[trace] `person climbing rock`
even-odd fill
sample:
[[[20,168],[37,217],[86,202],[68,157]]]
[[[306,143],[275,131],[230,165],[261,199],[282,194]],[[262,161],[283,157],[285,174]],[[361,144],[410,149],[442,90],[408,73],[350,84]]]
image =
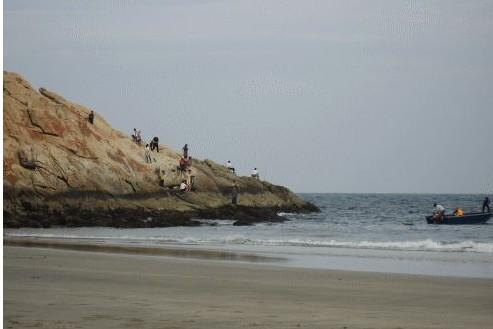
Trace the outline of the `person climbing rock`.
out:
[[[157,166],[156,171],[158,181],[158,185],[161,187],[165,187],[165,182],[166,174],[165,170],[161,170],[159,166],[158,168]]]
[[[154,136],[150,143],[150,147],[151,151],[154,151],[156,149],[159,154],[159,141],[158,137]]]
[[[148,163],[152,163],[152,161],[150,153],[150,149],[149,144],[146,144],[145,149],[145,162]]]
[[[88,116],[88,120],[90,124],[94,124],[94,111],[90,111],[89,115]]]
[[[239,187],[236,183],[236,181],[233,181],[232,190],[232,203],[233,205],[237,205],[238,203]]]
[[[187,168],[187,163],[188,165],[187,161],[184,157],[180,157],[179,164],[177,168],[180,172],[184,173],[185,172]]]

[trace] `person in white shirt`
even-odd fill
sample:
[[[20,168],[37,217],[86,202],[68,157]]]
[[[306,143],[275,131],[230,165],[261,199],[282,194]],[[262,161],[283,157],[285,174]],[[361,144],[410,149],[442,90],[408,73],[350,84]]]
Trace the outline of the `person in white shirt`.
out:
[[[433,219],[435,223],[442,223],[445,215],[445,209],[443,206],[436,203],[434,203],[433,208],[434,206],[433,215]]]
[[[195,171],[193,168],[189,168],[187,171],[187,191],[191,191],[194,189],[195,181]]]
[[[148,163],[152,163],[150,152],[150,149],[149,144],[146,144],[145,149],[145,162]]]
[[[234,175],[235,173],[235,169],[232,164],[230,160],[228,160],[226,166]]]
[[[188,189],[187,188],[186,180],[182,180],[181,184],[180,185],[180,191],[184,192]]]
[[[258,181],[259,179],[259,174],[257,168],[254,168],[252,171],[251,177],[256,178]]]

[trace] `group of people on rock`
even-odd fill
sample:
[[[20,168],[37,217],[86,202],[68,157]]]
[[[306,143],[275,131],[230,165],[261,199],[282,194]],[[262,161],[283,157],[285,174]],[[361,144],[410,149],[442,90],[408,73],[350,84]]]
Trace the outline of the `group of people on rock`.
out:
[[[236,171],[234,166],[232,164],[230,160],[228,160],[226,164],[227,169],[231,172],[231,173],[236,175]],[[256,167],[252,170],[251,177],[258,179],[256,180],[260,180],[258,169]]]
[[[181,180],[179,185],[174,185],[182,192],[195,191],[195,180],[196,176],[192,167],[192,158],[189,154],[189,148],[188,144],[185,144],[182,149],[182,154],[178,162],[176,169]],[[149,164],[153,163],[153,160],[151,153],[155,151],[159,152],[159,138],[155,135],[151,140],[144,148],[145,162]],[[142,145],[142,138],[141,131],[134,128],[131,137],[133,142],[139,145]],[[239,192],[239,188],[235,180],[232,187],[232,203],[237,204]],[[159,185],[164,187],[164,171],[159,168],[155,171],[158,172]],[[230,160],[228,160],[226,166],[230,172],[236,175],[236,171]],[[254,168],[251,173],[251,177],[260,180],[258,169]],[[155,158],[154,162],[156,162]]]
[[[178,187],[180,191],[193,191],[195,186],[195,176],[194,171],[192,167],[192,158],[189,154],[188,143],[183,148],[183,154],[180,158],[176,170],[182,182],[178,185],[174,185],[174,187]],[[150,164],[157,161],[151,157],[151,153],[155,151],[159,152],[159,141],[158,137],[153,137],[150,143],[146,144],[144,148],[144,154],[145,162]],[[165,171],[158,165],[156,168],[156,174],[158,175],[159,185],[164,187],[165,183],[164,180]],[[140,131],[134,128],[134,135],[132,135],[132,140],[140,145],[141,138]]]
[[[185,144],[182,149],[183,153],[179,160],[177,168],[178,171],[183,178],[184,174],[186,179],[182,179],[178,189],[183,192],[188,191],[193,191],[195,183],[195,175],[192,166],[192,158],[189,154],[189,149],[188,144]],[[152,161],[151,152],[155,151],[159,152],[159,138],[155,135],[148,144],[146,144],[144,148],[145,162],[151,165]],[[133,134],[131,135],[132,141],[138,145],[142,145],[142,135],[140,129],[133,128]],[[239,186],[234,179],[232,187],[232,204],[238,204]],[[226,166],[230,172],[236,175],[235,169],[230,160],[228,160]],[[87,118],[88,122],[93,125],[94,123],[94,111],[90,111]],[[161,185],[165,185],[161,174],[165,172],[158,167],[157,171]],[[257,168],[254,168],[250,176],[259,180],[259,174]]]
[[[149,151],[154,151],[155,149],[158,153],[159,151],[159,138],[156,136],[154,136],[149,143],[145,145],[145,148],[151,150]],[[137,130],[135,127],[133,130],[133,134],[131,135],[132,141],[138,145],[142,145],[142,140],[141,129]],[[147,161],[147,156],[146,158],[146,163]]]
[[[446,210],[445,209],[442,205],[435,203],[433,205],[433,214],[432,218],[435,223],[442,223],[445,217]],[[488,212],[489,213],[491,212],[490,207],[491,202],[488,196],[486,196],[483,201],[482,208],[482,213]],[[455,208],[454,212],[453,213],[454,216],[461,217],[465,215],[464,211],[460,208]]]

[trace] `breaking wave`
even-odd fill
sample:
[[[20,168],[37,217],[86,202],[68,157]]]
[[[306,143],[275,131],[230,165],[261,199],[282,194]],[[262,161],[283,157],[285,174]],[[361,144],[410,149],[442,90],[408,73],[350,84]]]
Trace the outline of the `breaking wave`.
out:
[[[365,249],[390,250],[413,251],[463,252],[493,253],[493,243],[481,242],[475,242],[471,240],[452,242],[440,242],[429,239],[413,241],[349,241],[327,240],[299,239],[259,239],[251,238],[240,235],[236,235],[221,237],[182,237],[160,236],[145,237],[125,236],[83,236],[73,235],[14,233],[7,233],[6,236],[65,239],[76,239],[88,241],[102,241],[127,243],[134,244],[179,244],[202,245],[244,245],[267,246],[314,247]]]

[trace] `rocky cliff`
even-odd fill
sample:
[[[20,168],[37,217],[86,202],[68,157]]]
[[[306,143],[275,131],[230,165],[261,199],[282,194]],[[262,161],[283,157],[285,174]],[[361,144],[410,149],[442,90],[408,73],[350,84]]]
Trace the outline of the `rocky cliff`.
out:
[[[99,114],[95,113],[94,124],[88,122],[89,109],[73,103],[54,93],[43,88],[37,91],[22,77],[14,73],[4,72],[4,197],[4,227],[65,225],[70,226],[92,226],[141,227],[187,225],[199,225],[193,218],[235,218],[238,225],[267,220],[282,220],[275,213],[282,211],[298,212],[317,211],[316,207],[306,202],[285,188],[249,177],[239,177],[229,172],[227,168],[208,160],[193,159],[192,166],[195,177],[195,191],[182,193],[173,188],[184,178],[177,167],[181,154],[161,144],[158,152],[152,152],[152,163],[144,162],[144,148],[133,142],[130,137],[112,128]],[[231,205],[231,188],[235,181],[241,192],[238,206]]]

